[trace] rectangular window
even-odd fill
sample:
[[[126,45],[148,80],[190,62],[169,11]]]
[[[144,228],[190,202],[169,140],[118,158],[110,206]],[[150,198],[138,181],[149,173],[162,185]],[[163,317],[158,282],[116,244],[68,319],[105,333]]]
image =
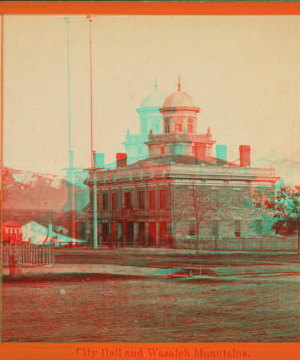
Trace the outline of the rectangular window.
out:
[[[196,221],[194,220],[190,220],[189,223],[189,236],[195,236],[196,234]]]
[[[165,148],[163,147],[161,147],[160,151],[161,149],[161,153],[162,155],[165,154]]]
[[[117,210],[118,206],[118,200],[117,202],[118,196],[117,196],[118,194],[116,193],[112,193],[112,210],[115,211]]]
[[[218,220],[212,220],[212,236],[213,236],[217,237],[218,235]]]
[[[145,191],[139,191],[138,195],[139,197],[139,209],[144,210],[145,208]]]
[[[238,191],[234,191],[233,194],[233,206],[239,206],[240,204],[240,192]]]
[[[125,192],[125,209],[130,209],[132,206],[131,196],[131,192],[129,191],[127,192]]]
[[[150,190],[149,193],[149,208],[151,209],[155,209],[156,207],[156,191],[154,190]]]
[[[167,190],[163,189],[162,190],[161,189],[159,193],[160,197],[160,209],[166,209],[166,201],[167,203],[166,195],[166,191]]]
[[[213,206],[217,206],[218,204],[218,196],[219,198],[218,190],[212,190],[211,193],[211,202]]]
[[[108,194],[104,194],[102,195],[103,205],[103,211],[106,212],[108,211],[109,201]]]
[[[241,233],[241,220],[235,220],[235,237],[240,237]]]

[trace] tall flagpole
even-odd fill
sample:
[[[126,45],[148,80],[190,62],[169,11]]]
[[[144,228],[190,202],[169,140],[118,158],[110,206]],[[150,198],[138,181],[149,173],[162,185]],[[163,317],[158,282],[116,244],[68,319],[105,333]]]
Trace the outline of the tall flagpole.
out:
[[[76,234],[76,230],[75,207],[75,194],[73,172],[74,174],[73,154],[75,153],[71,149],[71,118],[70,95],[70,62],[69,39],[69,19],[71,19],[67,17],[65,18],[67,25],[67,43],[68,77],[68,129],[69,135],[68,133],[69,143],[69,167],[67,170],[68,178],[70,185],[71,220],[72,245],[73,247],[75,244]]]
[[[97,179],[96,175],[94,159],[93,136],[93,104],[92,71],[92,20],[90,16],[87,16],[87,17],[89,21],[90,43],[90,102],[91,124],[91,168],[94,169],[93,175],[94,179],[93,184],[93,246],[94,248],[98,248],[98,232],[97,203]]]
[[[88,16],[89,21],[90,39],[90,103],[91,123],[91,167],[94,167],[94,161],[93,156],[94,152],[93,143],[93,89],[92,84],[93,86],[92,79],[92,20],[90,16]]]

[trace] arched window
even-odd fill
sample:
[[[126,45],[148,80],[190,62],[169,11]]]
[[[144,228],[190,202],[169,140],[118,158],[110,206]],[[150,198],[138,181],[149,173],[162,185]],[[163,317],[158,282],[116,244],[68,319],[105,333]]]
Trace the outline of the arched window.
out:
[[[168,118],[165,119],[164,128],[164,132],[166,133],[170,133],[170,122]]]
[[[193,125],[194,124],[190,123],[188,125],[188,133],[193,133]]]

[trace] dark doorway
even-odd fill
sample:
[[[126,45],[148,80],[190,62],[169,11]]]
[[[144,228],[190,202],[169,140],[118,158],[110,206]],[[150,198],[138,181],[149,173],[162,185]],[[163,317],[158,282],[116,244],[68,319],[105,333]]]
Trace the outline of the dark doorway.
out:
[[[139,245],[144,246],[146,245],[145,228],[145,223],[143,222],[139,222]]]
[[[167,246],[168,244],[167,226],[167,223],[165,222],[161,222],[160,225],[160,230],[159,245],[162,246]]]
[[[103,223],[102,226],[102,234],[103,244],[107,245],[109,241],[109,224],[107,223]]]
[[[127,232],[126,236],[127,244],[129,245],[133,245],[134,241],[134,223],[132,222],[127,222]]]
[[[150,246],[156,246],[156,223],[154,222],[150,222],[149,225],[149,242]]]

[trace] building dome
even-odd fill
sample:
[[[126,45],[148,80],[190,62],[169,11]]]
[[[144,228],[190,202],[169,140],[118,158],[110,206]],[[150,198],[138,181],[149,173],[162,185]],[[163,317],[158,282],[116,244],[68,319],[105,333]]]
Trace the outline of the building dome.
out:
[[[147,95],[142,101],[140,105],[140,108],[161,108],[166,98],[166,96],[162,93],[158,91],[157,90],[158,87],[156,77],[155,78],[154,91]]]
[[[193,107],[194,109],[195,105],[193,99],[186,93],[182,91],[179,90],[172,93],[172,94],[167,97],[163,105],[163,108],[169,108],[188,107]]]
[[[152,107],[161,108],[166,98],[166,97],[163,93],[156,91],[154,91],[146,96],[142,101],[140,105],[140,108],[148,108]]]
[[[163,107],[164,108],[171,108],[190,107],[195,108],[195,105],[193,99],[185,92],[181,91],[181,87],[180,78],[179,76],[178,86],[178,90],[169,95],[164,102]]]

